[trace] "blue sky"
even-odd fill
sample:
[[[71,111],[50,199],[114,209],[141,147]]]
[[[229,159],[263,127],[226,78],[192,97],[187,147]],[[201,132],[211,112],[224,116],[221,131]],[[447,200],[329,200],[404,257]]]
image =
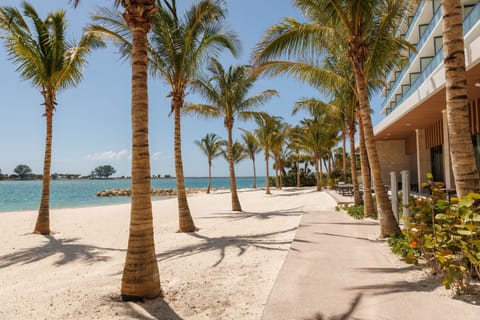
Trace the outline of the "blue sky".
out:
[[[76,87],[59,93],[57,110],[54,114],[52,172],[87,174],[99,165],[109,164],[117,168],[116,176],[130,175],[131,130],[130,125],[130,64],[121,60],[114,47],[110,45],[107,49],[101,49],[94,52],[88,58],[89,63],[84,71],[84,80]],[[17,164],[28,164],[36,174],[42,172],[44,151],[45,127],[41,94],[27,81],[21,80],[13,64],[9,61],[2,43],[0,50],[0,160],[1,173],[11,173]],[[242,52],[238,60],[225,53],[220,60],[226,65],[248,63],[251,50],[260,39],[268,27],[290,16],[301,19],[299,11],[293,7],[290,0],[226,0],[228,12],[227,22],[238,35],[242,44]],[[173,156],[173,118],[169,117],[170,103],[167,86],[160,80],[149,79],[151,174],[175,175]],[[212,131],[226,139],[226,130],[221,119],[204,120],[190,116],[182,118],[182,133],[184,172],[186,176],[207,176],[207,160],[194,143]],[[267,89],[277,89],[280,95],[264,105],[262,109],[270,113],[281,116],[294,125],[306,115],[300,114],[292,118],[290,113],[295,101],[302,97],[319,96],[317,92],[303,83],[283,77],[260,79],[251,94]],[[95,1],[83,0],[78,8],[74,9],[65,1],[30,1],[42,16],[54,10],[62,9],[67,12],[70,39],[79,39],[84,26],[90,22],[90,14],[99,6],[111,6],[113,1],[101,0]],[[222,157],[214,161],[213,176],[228,176],[228,165]],[[251,161],[245,160],[236,166],[236,175],[241,176],[252,176]],[[254,129],[254,123],[236,122],[235,138],[239,138],[239,128]],[[260,154],[257,161],[257,175],[264,175],[266,169]],[[0,5],[20,5],[22,1],[0,0]],[[189,95],[187,101],[203,102],[201,97]],[[177,3],[191,4],[194,0],[184,0]],[[375,99],[373,105],[378,105],[379,99]]]

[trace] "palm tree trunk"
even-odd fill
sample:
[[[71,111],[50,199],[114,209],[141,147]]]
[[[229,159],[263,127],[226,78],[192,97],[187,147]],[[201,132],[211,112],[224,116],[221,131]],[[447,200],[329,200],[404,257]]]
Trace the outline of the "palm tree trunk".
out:
[[[316,156],[314,158],[314,163],[315,173],[317,185],[317,191],[321,191],[322,187],[321,176],[322,175],[321,170],[321,163],[319,167],[319,163],[320,159]],[[320,170],[319,168],[320,166]]]
[[[253,188],[257,189],[255,188],[257,188],[256,177],[256,170],[255,161],[255,157],[252,157],[253,167],[253,175],[254,173],[253,180]]]
[[[342,154],[343,162],[342,160],[343,166],[343,181],[346,182],[347,172],[346,146],[346,138],[347,134],[346,133],[346,129],[344,129],[342,133],[342,137],[343,149]]]
[[[152,298],[162,295],[155,249],[151,197],[150,168],[150,161],[148,137],[148,114],[147,47],[147,33],[150,27],[150,19],[155,9],[153,0],[148,4],[134,4],[126,5],[124,16],[132,31],[133,36],[132,57],[132,105],[131,109],[132,123],[132,183],[131,206],[131,216],[127,254],[122,279],[121,289],[122,299],[127,300],[147,298]]]
[[[283,170],[281,167],[279,170],[279,189],[281,190],[283,186]]]
[[[350,158],[351,170],[351,178],[353,187],[354,197],[354,202],[356,205],[360,205],[361,201],[359,191],[359,187],[358,178],[356,172],[356,166],[355,147],[355,143],[354,139],[356,131],[355,128],[355,123],[352,119],[352,121],[349,121],[349,132],[350,148],[351,160]]]
[[[446,85],[446,102],[448,129],[450,144],[450,153],[457,194],[460,197],[466,195],[471,192],[480,192],[479,175],[473,147],[470,129],[467,90],[466,69],[465,64],[464,41],[462,18],[462,5],[461,0],[445,0],[441,2],[443,16],[442,20],[443,26],[443,38],[444,58]]]
[[[188,204],[186,193],[184,180],[183,165],[181,147],[181,108],[183,105],[183,92],[175,93],[172,100],[174,113],[174,142],[175,164],[177,191],[179,222],[179,232],[193,232],[197,230],[193,221]]]
[[[212,164],[210,158],[208,161],[209,170],[208,171],[209,176],[208,185],[206,193],[209,194],[211,189],[211,182],[212,178],[211,173],[211,168]]]
[[[299,189],[301,186],[301,180],[300,170],[299,155],[299,151],[297,148],[296,167],[296,180],[297,178],[296,184]]]
[[[350,48],[350,57],[354,71],[355,81],[359,103],[359,107],[364,130],[365,142],[368,157],[373,176],[373,184],[379,210],[380,232],[380,237],[386,237],[400,232],[400,229],[396,222],[392,209],[389,203],[383,180],[380,173],[381,169],[375,142],[371,117],[370,112],[370,105],[366,85],[366,79],[363,68],[363,57],[365,48],[360,48],[358,44],[352,44],[352,46],[357,45],[358,47]]]
[[[279,171],[278,166],[278,159],[275,159],[275,183],[276,189],[280,189]]]
[[[331,175],[332,161],[332,155],[331,151],[327,154],[328,160],[327,177],[328,175],[327,182],[327,186],[331,184],[331,179],[332,179]]]
[[[228,142],[227,142],[229,166],[230,176],[230,186],[232,207],[232,211],[242,211],[238,196],[236,182],[235,172],[234,168],[233,149],[233,147],[232,126],[228,126],[227,128],[228,134]]]
[[[266,194],[271,194],[270,188],[269,171],[269,150],[267,147],[265,150],[265,154],[266,172]]]
[[[42,191],[39,212],[33,233],[38,233],[46,235],[50,235],[49,214],[49,207],[50,185],[51,153],[52,155],[52,136],[53,124],[52,126],[53,118],[54,102],[47,92],[43,93],[45,97],[46,121],[46,135],[45,150],[42,183]]]
[[[364,192],[363,196],[364,206],[364,217],[371,217],[375,216],[375,211],[373,199],[371,192],[371,177],[369,168],[369,164],[367,152],[365,144],[365,140],[363,127],[363,123],[359,114],[359,146],[360,150],[361,170],[363,185]]]

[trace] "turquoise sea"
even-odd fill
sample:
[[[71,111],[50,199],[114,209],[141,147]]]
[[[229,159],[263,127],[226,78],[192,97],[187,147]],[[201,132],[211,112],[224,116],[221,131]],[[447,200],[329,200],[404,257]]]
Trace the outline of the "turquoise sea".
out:
[[[96,193],[103,190],[117,188],[129,188],[131,184],[130,179],[111,179],[107,180],[51,180],[50,208],[68,208],[128,203],[131,197],[97,197]],[[39,206],[41,190],[41,180],[33,181],[0,181],[0,212],[13,211],[36,210]],[[165,189],[172,189],[176,188],[176,180],[174,179],[152,179],[152,188]],[[185,182],[186,188],[206,188],[208,183],[208,178],[185,178]],[[229,177],[216,177],[212,179],[212,188],[229,188]],[[253,184],[253,177],[237,177],[237,188],[250,188]],[[257,187],[265,186],[265,177],[257,177]],[[153,197],[153,200],[161,198],[159,197]]]

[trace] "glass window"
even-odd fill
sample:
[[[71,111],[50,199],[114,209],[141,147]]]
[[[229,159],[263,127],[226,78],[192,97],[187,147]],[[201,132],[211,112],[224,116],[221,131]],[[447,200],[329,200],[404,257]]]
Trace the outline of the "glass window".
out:
[[[433,0],[433,12],[436,13],[436,11],[440,8],[441,4],[441,0]]]
[[[442,146],[441,145],[431,148],[431,153],[432,173],[434,181],[444,181],[444,170],[443,157],[443,153]]]
[[[442,36],[437,36],[439,37],[435,37],[434,39],[435,55],[443,48],[443,40]]]
[[[480,133],[478,134],[473,135],[472,139],[474,150],[474,152],[477,164],[477,168],[480,168]]]

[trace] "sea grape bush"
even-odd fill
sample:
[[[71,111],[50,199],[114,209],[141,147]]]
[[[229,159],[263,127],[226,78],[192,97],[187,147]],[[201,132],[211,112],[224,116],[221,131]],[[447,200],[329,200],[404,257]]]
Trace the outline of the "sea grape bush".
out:
[[[417,250],[418,256],[409,255],[409,259],[413,258],[413,263],[418,262],[414,259],[422,256],[433,273],[441,273],[443,277],[443,283],[447,289],[451,289],[457,294],[466,294],[473,278],[480,279],[480,194],[471,193],[461,199],[453,198],[449,201],[445,200],[445,194],[440,190],[444,184],[432,181],[430,173],[427,177],[428,181],[421,186],[431,189],[431,196],[421,199],[414,199],[409,203],[410,215],[405,220],[406,227],[403,232],[409,243],[410,248]]]

